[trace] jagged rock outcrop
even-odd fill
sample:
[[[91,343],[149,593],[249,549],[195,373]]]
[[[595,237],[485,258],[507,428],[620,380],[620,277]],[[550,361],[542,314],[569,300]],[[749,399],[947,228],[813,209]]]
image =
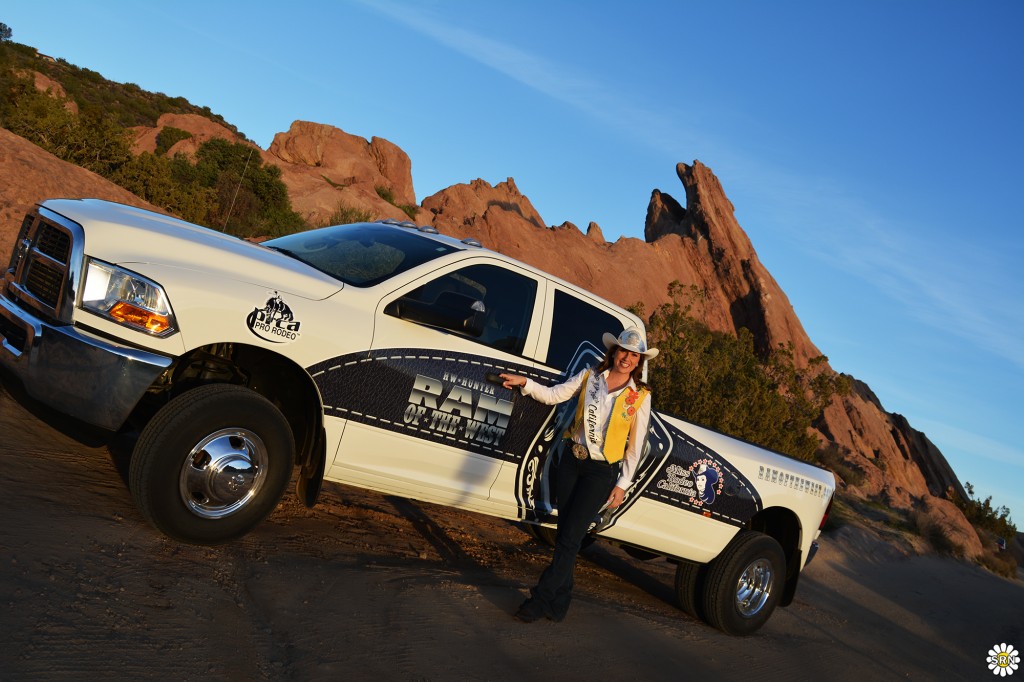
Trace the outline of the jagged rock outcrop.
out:
[[[701,259],[688,252],[680,239],[674,238],[656,245],[649,245],[638,239],[624,237],[611,244],[605,241],[599,226],[592,222],[586,235],[569,222],[548,229],[528,198],[520,193],[512,178],[493,186],[481,179],[447,188],[423,200],[422,207],[432,213],[431,223],[442,232],[461,238],[474,237],[490,248],[496,249],[566,280],[574,282],[613,302],[628,305],[643,301],[648,311],[668,300],[667,286],[672,280],[695,276]],[[726,321],[720,318],[719,325],[725,329]]]
[[[923,433],[913,429],[904,417],[886,412],[877,397],[863,382],[854,380],[850,395],[836,399],[826,409],[818,427],[828,440],[841,446],[846,453],[845,459],[863,474],[863,481],[851,486],[860,495],[877,498],[898,509],[909,509],[926,496],[944,497],[948,488],[966,500],[965,490],[942,454]]]
[[[391,218],[408,221],[409,216],[401,207],[417,208],[411,173],[411,160],[400,148],[385,139],[375,137],[369,141],[331,126],[296,120],[287,133],[277,133],[263,160],[281,168],[283,181],[288,189],[293,208],[312,224],[324,224],[341,207],[368,212],[372,218]]]
[[[293,209],[312,225],[326,224],[341,207],[368,214],[372,219],[389,218],[408,221],[409,215],[402,207],[417,211],[411,172],[411,161],[405,152],[386,139],[375,137],[369,141],[331,126],[296,120],[287,132],[277,134],[268,150],[264,151],[231,130],[205,117],[191,114],[165,114],[158,119],[157,127],[133,127],[135,153],[156,151],[158,134],[167,126],[191,132],[192,137],[177,142],[167,151],[167,155],[182,153],[192,157],[203,143],[215,137],[252,146],[258,152],[263,163],[277,166],[281,171],[281,179],[287,188]]]
[[[951,502],[945,499],[926,495],[921,498],[917,505],[918,515],[923,515],[924,519],[918,522],[918,526],[926,536],[935,536],[936,544],[949,543],[951,552],[972,560],[979,558],[984,552],[983,544],[977,533],[958,508]]]
[[[527,197],[521,194],[513,179],[509,178],[493,187],[481,179],[474,180],[468,184],[456,184],[424,200],[423,208],[429,210],[434,216],[435,224],[439,222],[449,226],[453,225],[452,218],[460,219],[465,225],[473,225],[480,221],[485,222],[493,218],[500,219],[500,214],[507,213],[513,220],[522,219],[535,228],[544,228],[543,220]]]
[[[645,234],[647,241],[656,243],[672,233],[693,244],[713,271],[713,276],[700,282],[681,281],[686,284],[694,283],[710,293],[715,292],[715,305],[726,305],[733,331],[744,326],[752,332],[760,351],[767,352],[782,344],[792,343],[798,363],[821,354],[807,335],[784,292],[760,261],[749,239],[736,220],[733,207],[718,179],[710,169],[697,160],[691,165],[677,163],[676,172],[685,189],[686,203],[685,208],[671,197],[659,192],[653,194],[648,210]]]
[[[706,292],[697,311],[713,329],[734,332],[743,326],[753,331],[758,347],[764,350],[791,343],[798,363],[821,354],[809,338],[781,288],[759,260],[750,241],[734,217],[734,208],[711,170],[696,160],[692,165],[679,164],[676,172],[686,191],[685,207],[665,192],[654,190],[648,207],[644,242],[624,237],[611,244],[605,242],[597,224],[591,223],[586,236],[570,223],[547,229],[529,200],[520,194],[512,179],[493,187],[482,180],[454,186],[425,199],[422,206],[433,213],[433,225],[448,235],[477,238],[486,245],[584,287],[622,306],[643,302],[648,313],[667,300],[667,285],[674,280],[695,285]],[[884,499],[891,506],[908,511],[952,486],[962,495],[964,491],[943,456],[922,433],[913,430],[901,416],[888,414],[865,384],[854,381],[855,391],[830,405],[819,424],[823,440],[837,443],[851,465],[865,472],[864,480],[854,489],[855,493]]]

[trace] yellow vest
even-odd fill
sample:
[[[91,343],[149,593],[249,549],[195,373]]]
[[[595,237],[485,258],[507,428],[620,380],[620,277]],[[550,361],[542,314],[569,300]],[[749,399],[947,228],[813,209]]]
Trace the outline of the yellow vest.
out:
[[[634,389],[628,385],[616,399],[606,425],[603,454],[608,462],[613,463],[620,461],[624,456],[631,425],[640,406],[650,393],[647,388]],[[571,438],[579,429],[583,422],[585,395],[590,376],[589,370],[583,377],[574,421],[566,433],[566,437]]]

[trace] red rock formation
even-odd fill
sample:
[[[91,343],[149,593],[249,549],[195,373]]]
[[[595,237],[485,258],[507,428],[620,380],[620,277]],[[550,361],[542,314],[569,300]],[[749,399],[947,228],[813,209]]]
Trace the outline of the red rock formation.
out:
[[[77,102],[68,98],[65,89],[60,83],[37,71],[19,70],[14,71],[20,78],[28,77],[32,79],[35,88],[40,91],[48,94],[62,103],[64,109],[76,115],[79,110]]]
[[[696,160],[692,165],[678,164],[677,173],[687,194],[685,207],[665,192],[654,190],[648,207],[644,242],[624,237],[611,244],[605,242],[597,224],[591,223],[586,236],[570,223],[547,229],[528,198],[520,194],[512,178],[493,187],[481,179],[448,188],[424,200],[422,206],[433,214],[433,225],[443,232],[461,238],[473,236],[488,246],[584,287],[622,306],[643,302],[648,313],[667,300],[668,284],[675,280],[702,288],[706,294],[698,314],[715,330],[734,332],[743,326],[750,329],[762,351],[791,343],[798,364],[821,353],[811,342],[784,292],[759,260],[751,242],[734,217],[734,208],[712,171]],[[901,416],[888,414],[864,383],[855,382],[856,390],[830,405],[819,424],[822,440],[838,444],[852,465],[867,472],[856,493],[881,498],[893,507],[908,510],[952,485],[962,496],[963,490],[945,459],[923,434],[912,429]]]
[[[940,538],[939,542],[948,542],[953,553],[968,559],[973,560],[981,556],[984,550],[979,535],[956,506],[946,499],[925,495],[919,500],[917,519],[919,528],[927,538],[934,533]]]
[[[133,152],[137,155],[144,152],[154,153],[157,147],[157,139],[161,131],[166,127],[172,127],[191,133],[192,137],[177,142],[168,149],[167,153],[170,157],[180,152],[192,158],[203,143],[216,138],[237,142],[246,143],[244,138],[225,127],[203,116],[192,114],[164,114],[159,117],[156,127],[139,126],[131,129],[134,136]],[[247,142],[256,150],[256,145]]]
[[[188,131],[193,137],[175,143],[168,151],[169,155],[183,153],[191,157],[205,141],[217,138],[250,145],[259,151],[262,162],[279,167],[293,208],[311,224],[324,224],[341,206],[366,212],[374,219],[383,218],[410,219],[400,206],[415,207],[416,202],[411,175],[411,161],[404,151],[385,139],[376,137],[369,141],[327,125],[295,121],[288,132],[276,134],[269,150],[264,151],[231,130],[205,117],[191,114],[166,114],[159,117],[157,127],[133,127],[135,153],[155,152],[159,133],[168,126]],[[380,195],[390,192],[390,202]]]
[[[96,197],[158,211],[163,211],[92,172],[67,163],[7,130],[0,127],[0,229],[0,263],[6,269],[13,245],[25,215],[35,203],[48,198],[71,198]]]
[[[282,169],[282,179],[288,189],[293,208],[312,224],[323,224],[340,206],[368,212],[374,218],[391,218],[408,221],[409,217],[399,206],[415,207],[416,202],[411,175],[411,161],[404,151],[385,139],[375,137],[370,142],[330,126],[296,120],[287,133],[278,133],[263,158],[264,162],[273,164]],[[392,195],[390,202],[380,195],[388,192]]]
[[[645,241],[624,237],[608,244],[596,222],[589,224],[586,235],[570,223],[548,228],[528,198],[521,194],[511,178],[494,186],[482,180],[455,185],[424,199],[416,222],[431,223],[446,235],[478,238],[486,245],[584,287],[622,306],[642,302],[648,314],[666,300],[669,282],[695,285],[707,293],[696,311],[712,329],[735,332],[740,326],[752,330],[762,351],[791,342],[798,363],[818,355],[783,291],[759,260],[753,246],[735,218],[733,207],[713,171],[697,161],[676,166],[686,197],[685,206],[661,191],[654,189],[646,212]],[[867,386],[856,381],[854,392],[828,406],[818,426],[822,439],[839,445],[852,465],[865,472],[864,481],[850,492],[881,499],[893,507],[949,517],[947,531],[961,535],[965,554],[974,553],[973,531],[955,508],[937,496],[950,487],[963,496],[959,481],[935,446],[900,416],[887,413]],[[278,134],[262,160],[279,166],[296,211],[314,219],[332,214],[340,203],[369,212],[372,218],[406,218],[406,213],[381,197],[378,188],[390,190],[394,204],[415,204],[409,158],[396,145],[376,137],[370,142],[328,126],[296,121],[287,133]],[[144,202],[93,174],[62,162],[8,131],[0,130],[0,202],[0,263],[6,260],[23,214],[35,201],[54,196],[94,196],[145,206]],[[170,125],[201,135],[239,139],[228,130],[199,117],[161,117],[161,126]],[[139,145],[155,143],[155,132],[140,134]]]
[[[886,412],[877,398],[865,384],[855,380],[850,396],[838,398],[827,408],[818,427],[826,439],[839,445],[846,451],[846,460],[865,474],[865,480],[854,487],[860,495],[882,499],[894,508],[908,509],[926,496],[943,496],[948,488],[966,500],[965,490],[942,454],[924,434],[913,429],[903,416]]]

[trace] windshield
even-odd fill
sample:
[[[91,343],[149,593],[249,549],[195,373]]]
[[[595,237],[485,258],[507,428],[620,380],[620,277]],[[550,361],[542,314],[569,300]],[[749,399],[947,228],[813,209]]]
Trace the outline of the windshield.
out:
[[[262,245],[282,252],[348,284],[360,287],[369,287],[435,258],[457,250],[456,248],[423,236],[411,230],[379,224],[354,224],[336,226],[289,235],[266,242]]]

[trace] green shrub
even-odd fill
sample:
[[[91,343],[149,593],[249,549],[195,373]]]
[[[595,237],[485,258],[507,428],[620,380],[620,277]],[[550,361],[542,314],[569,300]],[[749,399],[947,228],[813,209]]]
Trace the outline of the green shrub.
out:
[[[192,134],[184,130],[166,125],[157,135],[156,155],[166,155],[170,148],[180,141],[192,138]]]
[[[999,537],[1009,539],[1016,535],[1017,529],[1010,515],[1010,509],[1005,506],[993,508],[991,496],[982,501],[975,499],[973,485],[969,482],[965,482],[965,491],[968,497],[965,499],[956,494],[952,500],[974,526],[992,533]]]
[[[41,58],[34,48],[16,43],[8,42],[1,45],[5,48],[7,68],[37,71],[60,83],[70,99],[76,102],[81,113],[108,117],[123,128],[142,125],[151,127],[156,126],[158,118],[165,113],[194,114],[203,116],[222,125],[237,134],[237,128],[210,111],[208,107],[196,107],[183,97],[170,97],[162,93],[154,93],[142,90],[138,85],[131,83],[122,84],[107,80],[101,74],[86,68],[80,68],[59,57],[54,62]]]
[[[182,182],[175,176],[174,161],[148,153],[142,153],[119,168],[110,178],[114,182],[149,202],[166,209],[185,220],[202,224],[214,204],[216,198],[211,189],[202,187],[196,182]]]
[[[819,463],[832,471],[848,485],[861,486],[865,480],[865,473],[859,468],[846,462],[843,456],[843,448],[835,443],[828,443],[827,445],[818,449],[815,456]]]
[[[942,528],[922,512],[915,512],[912,517],[914,528],[919,535],[928,541],[932,548],[938,553],[958,557],[963,557],[964,549],[962,545],[956,542],[944,532]]]
[[[0,106],[0,125],[37,145],[61,159],[83,167],[107,178],[131,157],[131,147],[127,131],[118,125],[114,119],[102,112],[83,112],[76,114],[65,107],[65,101],[36,90],[33,81],[28,78],[19,78],[8,75],[0,83],[4,90]]]
[[[370,211],[353,207],[348,205],[343,202],[339,202],[338,206],[332,214],[324,221],[322,226],[327,226],[372,221],[374,216]]]
[[[389,203],[403,211],[411,220],[415,220],[418,207],[414,205],[397,204],[395,199],[393,190],[391,188],[382,186],[376,186],[375,190],[380,197]]]
[[[979,559],[979,563],[989,570],[999,575],[1009,579],[1016,579],[1018,565],[1015,558],[1007,552],[993,553],[986,550]]]

